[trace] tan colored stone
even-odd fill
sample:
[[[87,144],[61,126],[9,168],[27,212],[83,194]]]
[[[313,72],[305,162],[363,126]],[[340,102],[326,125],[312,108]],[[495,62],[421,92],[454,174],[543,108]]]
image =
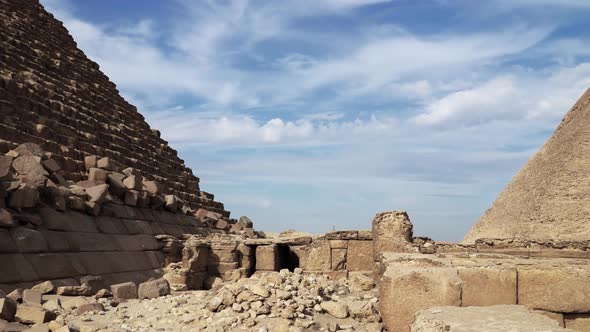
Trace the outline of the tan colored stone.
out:
[[[372,241],[356,241],[352,240],[348,243],[347,266],[348,271],[371,271],[374,269],[373,250],[373,246]]]
[[[40,306],[35,306],[27,305],[23,304],[18,306],[15,316],[15,321],[26,324],[31,324],[44,323],[48,321],[49,317],[48,313]]]
[[[396,252],[412,252],[414,251],[411,245],[413,234],[413,226],[406,212],[404,211],[389,211],[378,213],[375,217],[372,222],[373,252],[373,256],[375,260],[378,260],[383,252],[389,251]]]
[[[98,157],[94,155],[89,155],[91,156],[85,156],[84,161],[85,165],[85,169],[88,171],[93,168],[95,168],[97,167],[97,163]]]
[[[113,295],[114,298],[118,300],[133,299],[138,298],[137,287],[135,283],[131,282],[126,282],[119,284],[111,285],[111,291]]]
[[[142,181],[142,177],[139,175],[130,175],[132,176],[127,176],[123,181],[123,183],[127,189],[140,190],[142,190],[142,185],[143,187]]]
[[[417,311],[435,306],[461,306],[461,280],[457,274],[457,270],[440,261],[433,259],[416,262],[412,260],[416,255],[391,254],[387,256],[393,259],[385,263],[385,271],[379,282],[380,310],[385,328],[392,332],[403,332],[410,331],[409,327]]]
[[[306,257],[301,257],[305,259],[300,259],[300,265],[304,270],[309,271],[314,271],[318,272],[322,271],[326,271],[326,272],[331,270],[331,252],[330,245],[328,241],[323,241],[319,240],[314,242],[306,248],[307,253]]]
[[[6,177],[10,172],[12,164],[13,158],[9,156],[1,155],[0,156],[0,178]]]
[[[517,276],[516,269],[512,268],[506,268],[495,266],[487,267],[459,267],[458,272],[463,284],[462,293],[462,306],[488,306],[502,304],[517,304]]]
[[[41,305],[42,297],[42,293],[39,291],[31,289],[25,289],[23,292],[23,302],[24,304],[35,305]]]
[[[540,314],[529,311],[525,306],[509,305],[495,305],[497,306],[479,307],[435,307],[419,311],[411,326],[411,332],[450,332],[473,331],[499,332],[512,331],[544,331],[548,332],[569,331],[559,326],[555,321]]]
[[[590,331],[590,313],[585,313],[581,314],[564,314],[565,327],[574,331],[579,332],[585,332]]]
[[[90,198],[90,202],[96,203],[97,204],[101,204],[104,200],[108,192],[109,185],[107,184],[102,184],[95,186],[87,188],[86,187],[86,192],[89,196]]]
[[[97,168],[90,168],[89,171],[88,179],[89,181],[93,181],[99,183],[105,183],[107,179],[107,171]]]
[[[333,249],[344,249],[348,248],[348,242],[350,241],[344,240],[330,240],[330,247]]]
[[[14,220],[11,213],[7,210],[3,208],[0,208],[0,227],[10,227],[14,226]]]
[[[524,267],[518,267],[518,302],[531,308],[549,311],[558,312],[579,313],[590,312],[590,301],[588,301],[588,294],[590,294],[590,270],[587,268],[583,269],[575,266],[561,266],[557,267],[549,266],[540,266]]]
[[[276,245],[268,245],[264,246],[260,246],[256,247],[255,256],[256,254],[256,271],[278,271],[279,266],[278,255],[278,249]]]
[[[145,282],[140,284],[138,288],[138,297],[141,301],[141,299],[150,299],[170,294],[170,287],[168,281],[163,278],[154,280]]]

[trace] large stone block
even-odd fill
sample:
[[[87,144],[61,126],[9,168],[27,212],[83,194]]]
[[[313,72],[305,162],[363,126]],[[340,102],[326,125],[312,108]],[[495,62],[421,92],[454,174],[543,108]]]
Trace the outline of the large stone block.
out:
[[[590,313],[584,313],[582,314],[565,314],[564,319],[565,327],[574,331],[579,332],[585,332],[590,331]]]
[[[382,253],[387,251],[396,252],[412,252],[413,250],[411,244],[413,236],[413,226],[409,219],[408,214],[404,211],[391,211],[378,213],[372,221],[373,255],[375,260],[379,260]]]
[[[90,251],[94,252],[99,251],[113,251],[120,250],[120,248],[114,240],[114,238],[112,235],[97,233],[90,233],[70,232],[66,232],[66,238],[72,251]]]
[[[40,306],[32,306],[23,304],[18,306],[15,316],[15,321],[26,324],[41,324],[47,322],[49,318],[49,314]]]
[[[117,300],[135,299],[138,298],[138,293],[136,284],[132,282],[124,282],[126,283],[115,284],[110,287],[114,298]]]
[[[18,249],[16,245],[13,241],[10,233],[9,230],[4,229],[0,229],[0,254],[7,253],[18,253]]]
[[[317,240],[318,241],[313,241],[311,245],[307,246],[307,254],[304,260],[300,260],[300,267],[306,271],[312,271],[319,272],[323,271],[327,272],[331,270],[331,251],[329,241]]]
[[[590,312],[590,303],[589,299],[590,289],[590,269],[574,266],[563,266],[538,265],[534,266],[528,266],[518,267],[518,303],[536,309],[556,312],[579,313]]]
[[[2,273],[0,273],[0,284],[5,284],[22,282],[35,281],[40,279],[32,265],[25,257],[23,254],[0,254],[0,266],[2,269]]]
[[[385,271],[380,280],[380,310],[385,327],[391,332],[406,332],[410,330],[410,325],[417,311],[435,306],[461,306],[461,282],[456,269],[445,263],[432,259],[418,257],[414,255],[400,256],[392,261],[385,262]],[[417,257],[421,261],[413,261]]]
[[[236,262],[234,263],[219,263],[209,264],[207,268],[208,270],[209,275],[213,275],[218,276],[224,275],[226,272],[238,269],[238,263]],[[274,271],[272,270],[263,270],[266,271]]]
[[[256,254],[256,271],[278,271],[279,265],[278,249],[276,245],[266,245],[264,246],[260,246],[256,247],[255,256]]]
[[[47,280],[65,278],[79,275],[78,274],[79,270],[74,267],[66,255],[53,253],[46,253],[42,254],[27,254],[26,257],[33,267],[39,277],[38,280]]]
[[[34,187],[28,184],[21,184],[16,190],[10,193],[8,202],[8,206],[12,208],[18,209],[23,208],[32,208],[36,206],[39,201],[39,191]]]
[[[487,306],[503,304],[517,304],[517,274],[515,268],[506,268],[499,266],[491,266],[487,267],[459,267],[458,272],[463,284],[462,293],[462,306]]]
[[[138,288],[138,297],[141,301],[141,299],[150,299],[170,294],[170,287],[168,281],[165,279],[161,278],[159,279],[145,282],[140,284]]]
[[[114,217],[101,216],[97,218],[95,222],[96,226],[101,233],[114,234],[129,234],[128,230],[124,225],[121,219],[114,218]]]
[[[44,230],[39,230],[43,235],[46,240],[48,247],[48,252],[66,252],[71,251],[71,249],[68,242],[67,237],[68,232],[63,232]]]
[[[526,307],[513,305],[498,305],[486,307],[435,307],[419,311],[411,327],[411,332],[450,332],[473,331],[499,332],[512,331],[535,331],[554,332],[569,331],[559,326],[557,322],[543,315],[529,311]]]
[[[348,242],[347,265],[348,271],[371,271],[374,269],[373,252],[373,246],[372,241],[356,241],[352,240]]]
[[[98,232],[93,217],[80,213],[72,211],[64,212],[60,212],[51,208],[41,208],[39,211],[44,224],[49,230],[63,231],[89,232],[94,233]]]

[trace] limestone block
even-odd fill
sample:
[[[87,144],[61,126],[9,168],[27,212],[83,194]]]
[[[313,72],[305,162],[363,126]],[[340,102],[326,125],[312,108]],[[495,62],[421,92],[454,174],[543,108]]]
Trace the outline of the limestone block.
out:
[[[40,306],[32,306],[23,304],[18,306],[15,316],[15,321],[26,324],[39,324],[47,322],[49,318],[48,312],[47,312]]]
[[[14,242],[13,241],[11,236],[9,230],[4,229],[0,229],[0,254],[5,253],[18,253],[18,249]]]
[[[402,261],[398,263],[389,263],[380,281],[380,310],[385,328],[392,332],[402,332],[410,331],[409,327],[417,311],[435,306],[461,306],[461,281],[455,268],[442,266],[438,267],[428,264],[421,266],[407,266]]]
[[[144,190],[148,192],[150,196],[154,196],[159,194],[162,193],[162,186],[156,181],[145,181],[144,179],[143,184]]]
[[[561,313],[556,313],[547,311],[539,310],[531,310],[534,312],[545,316],[556,321],[560,327],[565,327],[564,319],[564,315]]]
[[[123,221],[113,217],[101,216],[96,219],[95,225],[101,233],[114,234],[129,234],[129,232],[123,223]]]
[[[239,268],[237,262],[231,263],[223,263],[219,262],[221,263],[210,264],[209,263],[207,268],[209,275],[221,276],[222,275],[229,271],[235,270]],[[269,271],[271,270],[266,270]]]
[[[23,292],[23,302],[24,304],[35,305],[41,305],[42,298],[42,294],[40,291],[31,289],[25,289]]]
[[[57,172],[61,170],[61,166],[53,159],[46,159],[41,162],[42,165],[48,172],[53,173]]]
[[[241,216],[239,219],[238,224],[239,224],[244,228],[251,228],[253,227],[253,223],[249,218],[245,216]]]
[[[518,302],[531,308],[556,312],[579,313],[590,312],[590,303],[588,296],[590,292],[590,269],[573,266],[560,266],[558,267],[538,265],[529,267],[518,267]]]
[[[375,260],[378,260],[383,252],[389,251],[396,252],[412,252],[413,249],[411,245],[413,234],[413,226],[409,219],[408,214],[404,211],[391,211],[389,212],[381,212],[376,215],[372,222],[373,252],[373,256]]]
[[[0,298],[0,319],[2,319],[8,321],[13,321],[16,312],[17,306],[17,302],[10,298]]]
[[[105,157],[100,159],[97,161],[97,167],[103,169],[111,171],[116,171],[117,169],[116,163],[111,159],[109,157]]]
[[[347,249],[331,249],[331,270],[334,271],[345,271],[346,269],[346,263]]]
[[[107,182],[109,185],[109,191],[114,195],[120,198],[124,195],[127,190],[126,186],[123,182],[126,176],[122,173],[110,172],[107,177]]]
[[[124,203],[127,205],[132,206],[136,206],[138,205],[139,195],[139,191],[135,190],[129,190],[125,192],[124,199]]]
[[[241,232],[243,228],[240,224],[235,223],[237,224],[231,224],[228,231],[232,233],[233,234],[240,234],[240,230]]]
[[[165,203],[164,204],[165,208],[173,213],[177,211],[178,207],[178,197],[177,197],[174,195],[165,195],[164,198]]]
[[[373,250],[373,245],[372,241],[356,241],[352,240],[348,242],[347,265],[348,271],[371,271],[374,269]]]
[[[60,231],[66,231],[89,232],[96,233],[98,230],[94,221],[94,218],[85,214],[73,211],[60,212],[50,208],[40,208],[39,211],[44,224],[49,230]]]
[[[255,253],[256,257],[256,271],[278,271],[279,265],[278,249],[276,245],[266,245],[264,246],[260,246],[256,247]]]
[[[24,227],[18,227],[10,229],[10,233],[13,241],[16,245],[20,253],[47,252],[48,250],[48,246],[46,241],[41,232],[31,229]]]
[[[99,184],[101,185],[94,186],[87,188],[86,187],[86,192],[89,196],[89,201],[97,204],[101,204],[104,200],[108,192],[109,185],[107,184]]]
[[[236,262],[238,258],[238,254],[236,250],[234,245],[233,248],[221,248],[219,249],[215,248],[211,248],[211,250],[208,258],[210,263],[211,262],[213,263],[218,262],[231,263]]]
[[[479,307],[435,307],[419,311],[410,329],[413,332],[449,332],[472,331],[500,332],[509,331],[548,331],[546,332],[569,331],[559,326],[559,324],[553,320],[540,314],[529,311],[526,307],[514,305],[495,305],[497,306]]]
[[[127,189],[132,189],[137,191],[142,190],[142,185],[143,187],[142,181],[142,177],[139,175],[130,175],[132,176],[127,176],[123,181],[123,183]]]
[[[95,168],[97,167],[97,163],[98,157],[93,155],[89,155],[91,156],[85,156],[84,160],[85,168],[88,171],[93,168]]]
[[[67,232],[65,235],[70,248],[73,251],[113,251],[120,250],[120,248],[114,240],[113,236],[107,234],[93,233]]]
[[[344,249],[348,248],[348,240],[330,240],[330,247],[333,249]]]
[[[487,267],[459,267],[458,272],[463,284],[462,301],[462,306],[487,306],[503,304],[517,304],[517,276],[516,269],[512,268],[506,268],[495,266]]]
[[[76,313],[77,315],[81,315],[87,312],[95,311],[98,312],[104,311],[104,306],[100,303],[94,302],[92,303],[88,303],[80,305],[77,309]]]
[[[150,299],[170,294],[170,287],[168,281],[165,279],[161,278],[159,279],[145,282],[140,284],[138,288],[138,297],[141,301],[141,299]]]
[[[107,177],[108,173],[105,170],[97,168],[91,168],[89,169],[88,180],[90,181],[94,181],[100,183],[104,183],[107,181]]]
[[[0,208],[0,228],[5,227],[13,227],[15,223],[11,213],[7,210],[1,207]],[[0,199],[2,202],[4,201],[1,196]]]
[[[1,155],[0,156],[0,178],[6,177],[9,173],[11,169],[13,158],[9,156]]]
[[[132,282],[127,282],[119,284],[111,285],[110,288],[114,298],[118,300],[133,299],[138,298],[138,293],[136,284]]]
[[[583,332],[590,331],[590,313],[584,313],[582,314],[565,314],[564,317],[565,327],[574,331],[579,332]]]
[[[328,241],[317,240],[317,241],[312,242],[312,244],[308,246],[307,250],[307,254],[304,260],[300,259],[300,266],[303,270],[308,271],[314,271],[318,272],[322,271],[326,271],[326,272],[331,270],[331,252],[330,245]]]
[[[216,221],[214,225],[216,229],[224,230],[228,228],[228,223],[227,221],[223,219],[220,219]]]
[[[17,189],[9,194],[8,206],[16,209],[23,208],[30,208],[34,207],[38,204],[39,200],[39,191],[34,187],[28,184],[21,184]]]
[[[42,185],[46,182],[46,178],[49,174],[43,167],[40,162],[40,158],[33,156],[20,156],[13,160],[12,164],[12,168],[18,173],[18,177],[24,182],[34,185]]]
[[[0,254],[0,266],[5,267],[0,274],[0,284],[6,284],[23,282],[32,281],[36,281],[40,279],[33,267],[33,265],[27,260],[23,254]]]
[[[74,266],[72,261],[64,254],[50,253],[46,253],[42,254],[27,254],[26,258],[31,264],[39,276],[37,280],[47,280],[64,278],[79,275],[80,270]]]

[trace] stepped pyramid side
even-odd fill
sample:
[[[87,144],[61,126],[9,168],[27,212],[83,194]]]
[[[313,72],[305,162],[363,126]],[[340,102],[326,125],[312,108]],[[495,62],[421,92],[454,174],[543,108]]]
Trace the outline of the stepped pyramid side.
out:
[[[590,88],[569,111],[553,134],[543,146],[515,176],[491,207],[465,237],[464,242],[471,243],[480,238],[521,238],[535,240],[566,240],[579,241],[590,240]]]
[[[136,168],[149,178],[159,182],[170,192],[178,196],[195,209],[202,207],[229,217],[222,204],[215,201],[213,195],[200,191],[199,180],[160,136],[158,131],[150,128],[136,108],[121,97],[115,85],[99,70],[99,66],[84,55],[61,22],[44,10],[37,0],[0,0],[0,153],[5,153],[22,143],[33,142],[52,153],[54,158],[65,167],[65,178],[74,182],[82,180],[85,172],[84,156],[93,155],[110,158],[123,166]]]

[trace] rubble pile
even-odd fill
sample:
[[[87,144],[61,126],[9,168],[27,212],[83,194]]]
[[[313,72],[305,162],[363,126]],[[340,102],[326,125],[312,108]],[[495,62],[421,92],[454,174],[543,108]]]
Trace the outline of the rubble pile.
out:
[[[182,330],[205,331],[265,331],[269,332],[292,331],[363,331],[370,332],[382,330],[381,318],[377,309],[378,303],[374,281],[370,277],[360,274],[347,279],[331,280],[322,275],[304,274],[298,269],[293,272],[286,270],[261,274],[231,282],[224,283],[220,282],[209,291],[193,291],[174,293],[170,295],[141,300],[135,299],[124,300],[120,299],[77,300],[77,309],[71,309],[72,303],[59,311],[56,321],[73,329],[93,331],[177,331]],[[112,289],[114,297],[119,291]]]

